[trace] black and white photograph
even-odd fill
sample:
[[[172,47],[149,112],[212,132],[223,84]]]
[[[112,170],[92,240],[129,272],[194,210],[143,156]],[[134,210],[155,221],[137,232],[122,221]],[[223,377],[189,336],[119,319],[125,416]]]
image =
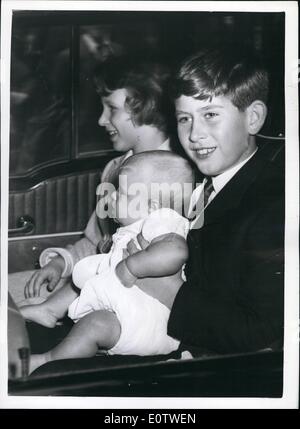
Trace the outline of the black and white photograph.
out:
[[[276,408],[299,408],[299,245],[298,4],[294,1],[239,2],[165,1],[3,1],[1,7],[1,219],[0,408],[126,408]],[[181,419],[194,419],[193,415],[177,415]]]

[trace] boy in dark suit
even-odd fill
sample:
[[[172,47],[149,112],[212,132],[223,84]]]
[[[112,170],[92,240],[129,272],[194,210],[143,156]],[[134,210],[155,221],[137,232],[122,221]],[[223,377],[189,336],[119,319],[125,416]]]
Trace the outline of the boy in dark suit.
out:
[[[202,216],[196,216],[188,236],[189,258],[185,271],[187,279],[176,296],[169,320],[168,334],[182,341],[183,348],[200,352],[221,353],[237,353],[282,346],[283,337],[284,271],[284,197],[283,150],[273,141],[258,143],[256,135],[263,126],[267,113],[268,75],[264,68],[248,53],[228,52],[224,50],[203,51],[185,61],[176,74],[173,86],[179,139],[184,149],[201,174],[205,176],[203,183],[196,189],[194,199],[204,194],[204,188],[211,188]]]

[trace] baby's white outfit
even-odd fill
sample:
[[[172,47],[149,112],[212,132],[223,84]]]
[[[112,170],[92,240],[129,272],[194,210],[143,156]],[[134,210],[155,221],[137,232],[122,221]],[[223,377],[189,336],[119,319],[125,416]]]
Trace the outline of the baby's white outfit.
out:
[[[115,273],[116,266],[123,258],[123,251],[132,238],[139,247],[136,237],[141,231],[144,238],[150,242],[156,237],[169,233],[177,233],[186,239],[189,229],[189,221],[173,210],[165,208],[152,212],[146,219],[140,220],[130,225],[118,228],[117,232],[112,236],[113,242],[110,253],[85,257],[75,265],[73,273],[73,283],[82,290],[79,297],[70,305],[68,315],[76,322],[89,313],[98,310],[107,310],[115,313],[121,326],[121,335],[116,345],[107,352],[111,354],[120,354],[147,355],[168,354],[178,348],[179,341],[167,335],[167,327],[170,311],[164,304],[144,292],[136,286],[129,288],[123,286]]]

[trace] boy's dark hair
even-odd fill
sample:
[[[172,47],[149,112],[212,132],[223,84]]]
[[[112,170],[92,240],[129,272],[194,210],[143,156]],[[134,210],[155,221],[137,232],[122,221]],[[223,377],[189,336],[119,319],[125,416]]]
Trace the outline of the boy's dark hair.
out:
[[[171,93],[173,98],[177,98],[182,95],[189,96],[199,100],[210,99],[215,96],[225,96],[229,97],[231,101],[239,110],[243,111],[255,100],[262,100],[266,105],[268,94],[268,74],[259,59],[246,49],[237,49],[230,47],[206,49],[199,52],[184,61],[175,75],[171,88]]]
[[[121,57],[108,62],[95,76],[96,89],[100,96],[107,96],[113,91],[119,89],[126,89],[129,95],[125,101],[132,116],[132,120],[138,125],[153,125],[165,132],[169,132],[169,125],[172,121],[171,114],[171,108],[172,104],[168,96],[168,89],[171,75],[168,67],[156,62],[136,62],[139,60]]]

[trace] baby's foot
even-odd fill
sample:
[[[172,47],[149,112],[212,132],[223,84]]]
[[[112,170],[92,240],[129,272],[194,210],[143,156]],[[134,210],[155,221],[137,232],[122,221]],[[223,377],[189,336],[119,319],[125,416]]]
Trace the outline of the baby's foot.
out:
[[[193,359],[193,358],[192,354],[188,351],[183,351],[181,355],[181,360],[184,360]]]
[[[31,355],[30,361],[29,374],[31,374],[36,369],[41,366],[48,362],[50,360],[49,353],[45,353],[43,354],[35,354]]]
[[[172,361],[180,360],[184,360],[193,359],[193,358],[192,354],[188,351],[184,351],[181,353],[181,357],[180,357],[176,359],[172,358],[167,360],[167,362]]]
[[[41,304],[38,304],[34,305],[27,305],[20,307],[20,312],[24,318],[28,320],[33,321],[43,326],[50,328],[54,328],[56,325],[58,320],[57,316],[52,313],[45,305]]]

